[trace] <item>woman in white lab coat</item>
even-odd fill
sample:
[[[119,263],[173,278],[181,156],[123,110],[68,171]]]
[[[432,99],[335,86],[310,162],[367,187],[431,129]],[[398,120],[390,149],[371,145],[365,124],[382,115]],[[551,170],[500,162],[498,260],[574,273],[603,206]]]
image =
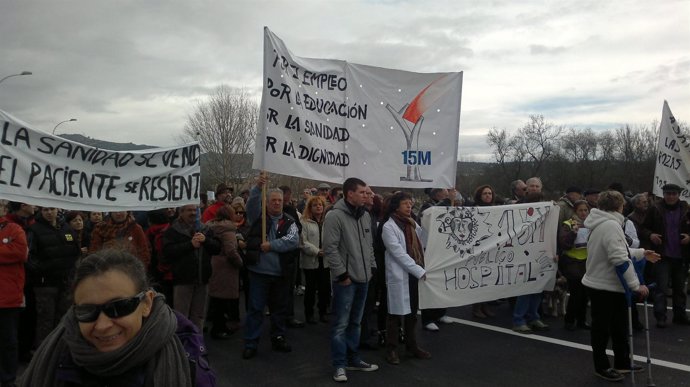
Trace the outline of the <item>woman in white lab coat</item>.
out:
[[[388,295],[387,339],[387,351],[386,358],[389,363],[394,365],[400,362],[397,352],[398,335],[400,320],[404,321],[407,351],[416,358],[427,359],[431,357],[430,353],[420,348],[417,344],[415,327],[417,318],[418,300],[418,279],[425,280],[424,258],[422,228],[412,219],[412,199],[410,195],[404,192],[398,192],[392,196],[387,209],[381,236],[386,249],[385,256],[386,279]]]

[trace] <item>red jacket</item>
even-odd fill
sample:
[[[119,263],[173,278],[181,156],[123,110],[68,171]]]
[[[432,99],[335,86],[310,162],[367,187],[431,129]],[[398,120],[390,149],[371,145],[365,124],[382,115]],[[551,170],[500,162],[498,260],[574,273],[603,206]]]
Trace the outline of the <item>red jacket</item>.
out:
[[[28,247],[25,232],[20,226],[3,217],[0,220],[0,308],[15,308],[23,306],[24,302],[23,292],[25,280],[25,275],[24,264],[28,258]]]
[[[205,224],[211,220],[215,219],[217,211],[222,207],[226,205],[226,203],[217,201],[215,203],[208,207],[204,211],[202,215],[201,221]]]

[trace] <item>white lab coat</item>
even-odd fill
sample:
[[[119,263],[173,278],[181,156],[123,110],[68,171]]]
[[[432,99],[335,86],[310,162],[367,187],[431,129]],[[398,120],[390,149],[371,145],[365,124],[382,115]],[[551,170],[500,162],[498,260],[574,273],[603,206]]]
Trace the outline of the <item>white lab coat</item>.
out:
[[[389,219],[384,225],[382,229],[382,238],[386,248],[385,255],[386,283],[387,288],[388,310],[388,314],[399,315],[404,315],[412,313],[410,306],[409,281],[408,274],[411,274],[417,278],[421,278],[426,273],[425,269],[414,262],[413,258],[407,254],[405,239],[403,232],[393,219]],[[422,244],[425,241],[423,229],[416,223],[416,232]]]

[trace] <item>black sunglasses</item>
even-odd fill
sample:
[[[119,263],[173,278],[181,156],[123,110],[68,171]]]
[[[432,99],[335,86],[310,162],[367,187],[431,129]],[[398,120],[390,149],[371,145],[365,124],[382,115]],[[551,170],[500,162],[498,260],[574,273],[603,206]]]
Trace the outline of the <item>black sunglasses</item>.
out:
[[[147,293],[144,291],[132,297],[116,300],[104,304],[96,305],[92,304],[74,305],[74,314],[78,322],[86,323],[96,321],[102,311],[108,318],[119,318],[129,315],[135,311]]]

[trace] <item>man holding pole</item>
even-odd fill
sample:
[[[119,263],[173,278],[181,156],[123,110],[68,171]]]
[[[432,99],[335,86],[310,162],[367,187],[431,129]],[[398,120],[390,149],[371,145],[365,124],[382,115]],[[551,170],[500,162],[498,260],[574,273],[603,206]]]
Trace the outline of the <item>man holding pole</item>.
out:
[[[267,304],[271,313],[271,340],[273,350],[281,352],[291,352],[291,347],[285,338],[288,297],[292,296],[289,286],[290,269],[294,264],[291,252],[299,248],[299,232],[294,219],[283,212],[283,192],[279,189],[269,189],[267,195],[267,204],[263,205],[261,196],[267,180],[266,176],[262,171],[257,180],[257,184],[251,189],[246,208],[247,218],[251,226],[247,239],[246,261],[249,278],[249,302],[246,321],[245,344],[243,354],[243,359],[250,359],[256,355],[263,321],[263,311]]]
[[[163,234],[163,253],[164,261],[172,266],[173,278],[174,283],[173,292],[174,309],[187,316],[202,332],[206,315],[207,284],[211,274],[211,256],[220,252],[220,243],[217,238],[213,237],[207,228],[201,228],[197,206],[192,204],[180,207],[178,217]]]

